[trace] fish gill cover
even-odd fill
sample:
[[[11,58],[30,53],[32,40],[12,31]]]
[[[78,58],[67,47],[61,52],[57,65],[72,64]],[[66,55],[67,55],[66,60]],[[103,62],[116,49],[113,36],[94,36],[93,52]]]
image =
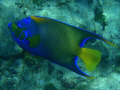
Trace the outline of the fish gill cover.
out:
[[[120,4],[119,0],[109,1],[111,0],[0,0],[0,44],[0,90],[41,90],[77,90],[119,90],[120,88],[120,48],[114,48],[103,42],[96,40],[87,41],[85,45],[85,47],[90,47],[88,48],[96,49],[102,52],[102,57],[101,61],[95,70],[91,72],[88,72],[84,67],[84,65],[79,58],[78,62],[79,66],[79,67],[87,73],[91,75],[91,76],[95,76],[95,79],[93,80],[88,79],[80,76],[64,68],[50,62],[40,57],[34,56],[20,48],[15,42],[12,37],[9,30],[8,29],[8,23],[14,22],[22,19],[29,16],[41,16],[56,19],[66,23],[94,32],[104,37],[111,42],[112,42],[118,46],[120,46],[120,41],[119,43],[120,37],[120,24],[119,26],[120,20],[120,7],[119,9]]]

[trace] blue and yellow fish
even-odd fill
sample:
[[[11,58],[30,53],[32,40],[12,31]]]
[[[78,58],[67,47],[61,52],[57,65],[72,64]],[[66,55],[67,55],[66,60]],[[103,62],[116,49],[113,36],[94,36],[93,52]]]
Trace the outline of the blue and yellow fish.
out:
[[[117,47],[117,46],[108,41],[104,38],[96,34],[86,30],[70,25],[53,19],[51,19],[44,17],[35,16],[31,16],[19,21],[14,23],[10,23],[8,26],[15,40],[18,44],[21,47],[32,54],[38,56],[42,57],[49,60],[70,70],[78,74],[92,79],[94,77],[92,77],[81,71],[77,64],[77,57],[81,58],[81,59],[84,63],[87,70],[90,71],[94,70],[96,66],[97,66],[101,59],[101,52],[98,51],[93,49],[83,48],[84,44],[85,44],[86,40],[94,38],[95,39],[99,39],[104,41],[113,46]]]

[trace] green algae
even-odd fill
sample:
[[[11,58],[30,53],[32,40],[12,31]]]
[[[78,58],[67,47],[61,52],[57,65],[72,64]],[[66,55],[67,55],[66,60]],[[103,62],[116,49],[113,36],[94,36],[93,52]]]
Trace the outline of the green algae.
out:
[[[42,3],[46,1],[44,0],[32,0],[34,5],[35,4],[38,6],[42,6]]]
[[[62,79],[61,82],[62,86],[66,88],[67,89],[75,89],[76,84],[78,84],[73,80],[75,79]]]
[[[44,87],[44,90],[58,90],[55,86],[54,84],[50,83]]]
[[[40,57],[30,55],[27,51],[25,54],[24,61],[24,63],[30,68],[35,69],[36,73],[41,66],[41,63],[43,63]]]
[[[95,15],[94,20],[101,24],[102,28],[103,26],[102,30],[105,30],[105,27],[107,24],[105,15],[103,15],[102,7],[95,7],[94,11]]]
[[[88,3],[92,3],[94,1],[92,0],[88,0]]]

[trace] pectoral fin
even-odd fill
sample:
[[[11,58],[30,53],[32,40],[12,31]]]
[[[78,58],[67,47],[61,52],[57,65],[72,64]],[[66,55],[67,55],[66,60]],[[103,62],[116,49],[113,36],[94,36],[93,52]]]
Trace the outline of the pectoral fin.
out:
[[[40,35],[38,34],[39,35],[35,35],[32,37],[27,38],[28,41],[29,39],[29,47],[37,47],[39,45],[40,41]]]

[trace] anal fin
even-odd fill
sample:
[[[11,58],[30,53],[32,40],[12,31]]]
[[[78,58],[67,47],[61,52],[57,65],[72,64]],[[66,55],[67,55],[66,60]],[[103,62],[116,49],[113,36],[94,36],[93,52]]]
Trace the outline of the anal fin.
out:
[[[95,78],[88,75],[82,71],[80,69],[77,64],[78,57],[76,56],[71,58],[66,59],[61,62],[55,62],[55,63],[64,67],[82,76],[84,76],[91,79],[93,79]],[[65,62],[64,63],[64,61],[65,61]],[[67,62],[66,63],[66,61],[67,61]]]

